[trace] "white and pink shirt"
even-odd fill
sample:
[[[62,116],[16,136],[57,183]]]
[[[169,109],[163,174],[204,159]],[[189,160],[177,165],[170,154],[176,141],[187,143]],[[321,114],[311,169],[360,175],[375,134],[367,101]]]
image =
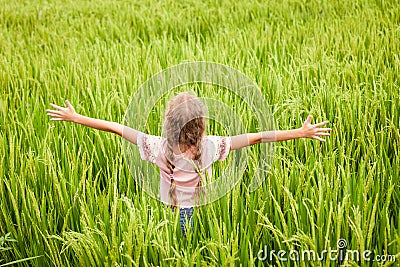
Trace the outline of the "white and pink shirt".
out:
[[[156,164],[160,170],[160,198],[163,203],[169,205],[170,203],[168,194],[171,182],[170,171],[167,166],[166,150],[167,142],[165,138],[158,136],[150,135],[139,132],[137,139],[137,143],[139,150],[141,159]],[[175,166],[173,173],[178,201],[179,208],[187,208],[196,206],[195,191],[201,176],[195,171],[196,169],[192,160],[193,156],[189,151],[178,155],[174,154],[174,161],[172,162]],[[207,172],[208,177],[212,177],[212,164],[218,160],[224,160],[229,154],[231,141],[230,137],[216,136],[205,136],[201,143],[201,169]]]

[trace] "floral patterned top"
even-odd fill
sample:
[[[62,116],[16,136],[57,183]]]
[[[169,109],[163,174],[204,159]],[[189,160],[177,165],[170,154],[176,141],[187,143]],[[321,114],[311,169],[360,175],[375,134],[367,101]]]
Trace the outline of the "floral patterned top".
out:
[[[191,159],[193,157],[189,151],[181,154],[174,154],[172,163],[175,167],[173,170],[173,178],[175,182],[179,208],[187,208],[196,206],[195,191],[201,176],[196,172],[197,166]],[[165,138],[158,136],[145,134],[140,132],[137,138],[137,143],[139,150],[141,159],[156,164],[160,169],[160,198],[162,202],[168,205],[170,204],[168,193],[171,181],[171,172],[167,166],[166,150],[167,142]],[[210,178],[212,174],[212,164],[218,160],[222,161],[228,156],[230,149],[230,145],[231,141],[230,137],[214,136],[205,136],[201,143],[201,168]]]

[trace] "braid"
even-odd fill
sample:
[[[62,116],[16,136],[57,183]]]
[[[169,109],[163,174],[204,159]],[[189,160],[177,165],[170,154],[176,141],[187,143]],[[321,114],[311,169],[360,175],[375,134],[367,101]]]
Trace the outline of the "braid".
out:
[[[170,171],[170,186],[168,194],[169,195],[170,203],[171,208],[174,209],[177,207],[177,203],[178,201],[176,193],[176,185],[174,179],[174,172],[173,170],[175,167],[171,162],[169,159],[173,160],[173,153],[171,147],[168,146],[167,153],[168,153],[167,158],[167,166]]]
[[[199,200],[200,202],[201,197],[205,195],[205,191],[203,187],[203,180],[202,175],[205,175],[205,173],[202,169],[201,152],[201,148],[202,147],[198,146],[194,157],[196,164],[196,172],[197,172],[199,176],[199,180],[196,187],[194,196],[195,198],[196,204],[199,205]]]

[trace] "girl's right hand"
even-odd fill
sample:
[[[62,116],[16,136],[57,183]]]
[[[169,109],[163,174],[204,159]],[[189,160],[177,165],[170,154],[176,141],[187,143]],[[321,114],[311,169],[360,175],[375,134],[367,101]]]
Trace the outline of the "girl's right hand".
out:
[[[46,109],[46,112],[48,116],[50,116],[52,121],[65,121],[74,122],[78,115],[75,111],[73,106],[72,106],[68,100],[66,100],[66,103],[67,107],[63,107],[50,103],[50,107],[51,106],[57,110],[54,110]]]
[[[321,122],[316,124],[311,124],[312,117],[310,114],[307,119],[303,124],[304,125],[300,128],[301,134],[302,132],[301,137],[310,138],[312,138],[318,140],[322,142],[325,142],[326,140],[318,136],[330,136],[329,132],[333,129],[329,128],[319,128],[329,123],[328,121]]]

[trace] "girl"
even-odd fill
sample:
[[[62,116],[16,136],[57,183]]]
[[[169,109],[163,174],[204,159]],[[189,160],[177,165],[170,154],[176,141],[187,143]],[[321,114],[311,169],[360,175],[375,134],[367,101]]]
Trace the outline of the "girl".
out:
[[[205,107],[198,97],[189,93],[185,92],[177,95],[168,102],[163,128],[166,138],[146,134],[121,124],[87,117],[76,113],[73,106],[66,99],[66,108],[54,104],[50,104],[55,110],[45,110],[52,121],[70,121],[93,128],[117,134],[138,146],[141,158],[157,165],[160,169],[160,198],[163,203],[170,205],[173,210],[179,208],[182,233],[186,233],[185,225],[187,220],[192,221],[193,207],[199,205],[199,201],[204,201],[206,197],[202,188],[204,176],[212,176],[211,164],[218,160],[224,160],[228,155],[229,151],[260,143],[284,141],[299,138],[313,138],[323,142],[326,141],[319,136],[329,136],[330,128],[320,128],[328,123],[327,121],[311,125],[312,116],[308,116],[301,128],[290,130],[250,133],[229,137],[205,135]]]

